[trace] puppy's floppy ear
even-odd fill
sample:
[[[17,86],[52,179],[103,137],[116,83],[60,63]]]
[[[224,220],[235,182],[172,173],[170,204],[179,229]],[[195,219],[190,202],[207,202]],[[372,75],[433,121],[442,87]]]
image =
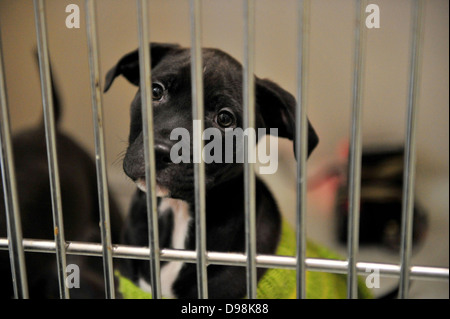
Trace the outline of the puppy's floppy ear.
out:
[[[105,82],[104,92],[108,91],[114,80],[117,76],[122,75],[131,83],[137,86],[139,85],[139,49],[124,55],[115,66],[107,72]],[[151,68],[154,68],[162,59],[166,55],[171,51],[181,47],[177,44],[155,43],[150,43],[151,61]]]
[[[296,100],[291,94],[270,80],[256,78],[256,85],[255,89],[256,93],[256,101],[259,107],[261,115],[265,123],[266,128],[278,128],[278,136],[294,140],[295,136],[295,129],[296,125],[295,120],[295,116]],[[309,156],[318,143],[319,139],[315,131],[308,120],[308,156]],[[294,144],[294,155],[295,153],[295,142]]]

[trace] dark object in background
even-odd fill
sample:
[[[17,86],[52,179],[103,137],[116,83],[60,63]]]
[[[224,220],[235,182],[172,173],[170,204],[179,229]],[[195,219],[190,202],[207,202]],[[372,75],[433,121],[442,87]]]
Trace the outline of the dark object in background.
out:
[[[359,234],[360,244],[381,244],[392,249],[398,249],[401,241],[401,228],[402,204],[404,152],[402,148],[382,150],[363,151],[362,159],[361,180],[360,223],[360,230]],[[337,228],[338,240],[342,243],[347,243],[348,201],[348,186],[345,181],[338,188],[336,200]],[[427,218],[425,213],[416,201],[414,205],[413,238],[413,243],[417,244],[424,238],[427,226]]]
[[[69,136],[56,126],[57,153],[60,179],[61,195],[65,237],[65,241],[77,241],[100,242],[99,210],[96,171],[95,163],[91,156]],[[24,131],[13,136],[13,150],[23,237],[31,239],[41,239],[54,240],[54,236],[51,197],[44,124],[42,120],[36,127]],[[25,252],[25,260],[30,298],[59,298],[58,280],[55,254]],[[67,255],[67,264],[75,264],[79,266],[80,274],[80,288],[72,288],[69,292],[71,298],[105,298],[105,291],[102,258]],[[0,299],[5,299],[13,297],[12,278],[8,251],[0,251]],[[112,239],[113,243],[118,243],[122,221],[117,205],[110,195],[110,218]],[[0,178],[0,237],[6,237],[6,220],[2,182]],[[57,125],[61,111],[57,89],[52,82],[55,113],[55,121]]]

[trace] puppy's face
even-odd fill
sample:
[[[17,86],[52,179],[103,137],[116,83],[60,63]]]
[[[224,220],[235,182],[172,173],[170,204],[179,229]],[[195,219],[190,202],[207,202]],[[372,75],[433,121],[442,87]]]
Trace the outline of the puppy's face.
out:
[[[181,48],[176,45],[151,43],[153,117],[154,121],[154,137],[157,195],[178,198],[192,202],[194,185],[193,145],[193,132],[190,49]],[[217,160],[217,156],[211,147],[205,154],[216,158],[205,166],[205,174],[206,190],[240,174],[242,170],[242,163],[226,163],[225,135],[226,131],[243,127],[243,111],[242,66],[228,54],[216,49],[203,49],[204,122],[204,129],[214,128],[214,135],[203,139],[206,148],[210,142],[222,146],[221,160]],[[295,111],[295,99],[287,92],[272,82],[256,78],[256,101],[255,124],[256,128],[278,128],[278,136],[293,139],[295,127],[294,117]],[[131,121],[129,137],[129,144],[123,164],[125,173],[136,183],[140,189],[145,191],[145,164],[144,155],[141,93],[139,88],[131,105]],[[105,91],[107,91],[116,77],[122,75],[135,85],[139,85],[139,56],[137,50],[123,57],[114,68],[109,71],[106,77]],[[318,142],[317,136],[309,124],[308,151],[311,152]],[[177,163],[176,157],[182,155],[190,160]],[[181,137],[180,132],[188,133],[188,139]],[[189,154],[180,154],[187,150]]]

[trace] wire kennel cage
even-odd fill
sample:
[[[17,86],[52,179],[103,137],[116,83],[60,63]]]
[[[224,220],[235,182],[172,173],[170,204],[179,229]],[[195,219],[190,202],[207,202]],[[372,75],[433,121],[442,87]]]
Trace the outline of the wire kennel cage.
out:
[[[359,0],[355,1],[353,40],[353,73],[348,186],[348,223],[347,260],[306,258],[307,150],[307,105],[308,57],[310,30],[310,1],[298,0],[296,35],[297,47],[297,97],[295,146],[296,154],[296,230],[297,256],[257,255],[256,244],[254,163],[245,162],[245,186],[246,254],[206,251],[205,181],[204,162],[195,164],[195,209],[196,251],[160,249],[158,238],[158,218],[156,206],[155,173],[153,147],[153,128],[151,94],[151,64],[148,43],[152,40],[149,33],[148,2],[144,0],[136,0],[137,12],[140,67],[146,166],[147,199],[149,231],[149,247],[139,247],[115,244],[111,240],[109,205],[103,110],[96,4],[93,0],[85,0],[85,12],[94,134],[101,236],[101,243],[65,241],[55,134],[55,129],[45,4],[45,0],[33,0],[44,116],[52,201],[54,240],[23,238],[12,147],[5,70],[6,61],[0,46],[1,163],[8,236],[0,239],[0,249],[9,251],[15,298],[28,298],[28,291],[24,252],[51,253],[57,258],[60,298],[70,298],[70,293],[66,283],[67,255],[97,256],[103,259],[106,298],[115,298],[113,258],[124,258],[150,260],[152,297],[161,298],[160,261],[182,261],[186,263],[196,263],[198,278],[199,298],[208,298],[207,279],[207,265],[229,265],[246,267],[247,296],[252,299],[257,298],[256,268],[260,267],[294,269],[297,274],[296,285],[298,298],[306,298],[306,271],[314,271],[347,274],[347,298],[358,298],[357,283],[359,275],[367,275],[367,269],[377,270],[381,276],[399,278],[399,298],[407,298],[411,280],[449,281],[448,268],[412,264],[412,244],[416,148],[416,134],[419,85],[423,39],[424,0],[410,1],[413,8],[409,62],[409,71],[403,180],[400,264],[358,261],[361,181],[363,87],[366,38],[366,10],[369,3]],[[246,128],[254,127],[255,104],[253,75],[255,70],[255,0],[244,0],[243,5],[244,75],[244,124]],[[202,46],[202,16],[200,0],[189,0],[192,79],[193,119],[203,119]],[[204,145],[201,137],[198,145]]]

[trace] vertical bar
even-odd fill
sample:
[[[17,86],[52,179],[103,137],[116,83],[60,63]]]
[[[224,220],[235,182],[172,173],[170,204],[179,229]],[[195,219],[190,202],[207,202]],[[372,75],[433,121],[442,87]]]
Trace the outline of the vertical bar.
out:
[[[7,224],[7,228],[9,243],[9,251],[14,292],[15,299],[27,299],[29,296],[24,253],[22,241],[22,233],[19,204],[15,174],[10,125],[5,78],[1,37],[0,31],[0,155],[1,171],[5,204],[5,209]]]
[[[100,219],[100,223],[102,246],[106,299],[115,299],[114,279],[112,255],[112,245],[110,225],[110,216],[107,175],[106,168],[106,156],[104,136],[102,98],[100,84],[100,76],[99,55],[95,6],[93,0],[86,0],[86,19],[90,73],[91,95],[93,115],[97,177]]]
[[[66,274],[66,252],[63,222],[60,182],[56,148],[56,138],[54,112],[49,64],[47,35],[46,30],[44,0],[34,0],[34,11],[35,15],[39,61],[41,87],[43,102],[45,130],[47,147],[50,180],[52,204],[54,233],[55,238],[57,266],[60,294],[60,298],[69,299],[69,290],[65,284]]]
[[[256,217],[255,194],[255,186],[254,163],[249,160],[250,147],[254,147],[249,142],[249,134],[244,141],[244,170],[245,216],[246,249],[247,259],[247,295],[249,299],[256,299],[257,286],[256,265]],[[243,84],[244,96],[244,130],[248,129],[250,134],[254,130],[255,120],[255,99],[254,76],[254,39],[255,27],[254,0],[246,0],[244,3],[244,64]]]
[[[306,93],[307,87],[307,67],[308,55],[307,57],[309,34],[309,24],[310,0],[299,0],[298,3],[298,60],[297,78],[298,86],[296,112],[296,124],[295,146],[297,162],[297,197],[296,201],[297,223],[296,231],[297,241],[297,268],[296,272],[297,278],[297,298],[302,299],[306,299],[306,268],[305,264],[306,254],[306,191],[307,187],[306,174],[306,162],[308,150],[307,129],[307,115],[306,117],[307,105]]]
[[[416,130],[419,89],[420,59],[422,39],[423,17],[423,10],[424,2],[421,0],[415,0],[413,8],[412,37],[411,49],[409,86],[407,112],[407,121],[405,147],[403,186],[402,214],[401,265],[400,276],[399,293],[398,297],[402,299],[408,298],[410,277],[410,265],[412,245],[413,215],[414,201],[415,167],[416,157]]]
[[[349,160],[349,208],[348,231],[348,263],[347,294],[348,298],[354,299],[358,297],[357,284],[356,257],[358,252],[359,240],[360,200],[361,172],[362,146],[362,103],[363,77],[364,37],[364,24],[362,19],[364,7],[361,0],[356,0],[356,7],[355,42],[354,61],[353,90],[352,111],[351,140]]]
[[[202,33],[201,24],[201,5],[200,0],[190,0],[190,7],[191,33],[191,67],[192,110],[193,120],[199,124],[194,126],[194,140],[194,148],[193,152],[197,154],[193,156],[199,160],[194,162],[195,186],[195,218],[197,265],[197,279],[198,295],[200,299],[204,299],[208,298],[207,282],[206,255],[206,224],[205,201],[205,164],[202,158],[202,153],[204,142],[202,138],[204,125],[203,76],[201,38]]]
[[[149,34],[148,9],[146,0],[137,0],[138,27],[139,39],[140,84],[142,104],[143,136],[145,162],[147,211],[149,232],[150,262],[150,275],[152,291],[152,297],[156,299],[161,299],[160,266],[160,254],[158,224],[158,219],[156,195],[156,179],[154,145],[153,122],[153,114],[151,92],[152,85],[151,78],[151,57],[149,47]]]

